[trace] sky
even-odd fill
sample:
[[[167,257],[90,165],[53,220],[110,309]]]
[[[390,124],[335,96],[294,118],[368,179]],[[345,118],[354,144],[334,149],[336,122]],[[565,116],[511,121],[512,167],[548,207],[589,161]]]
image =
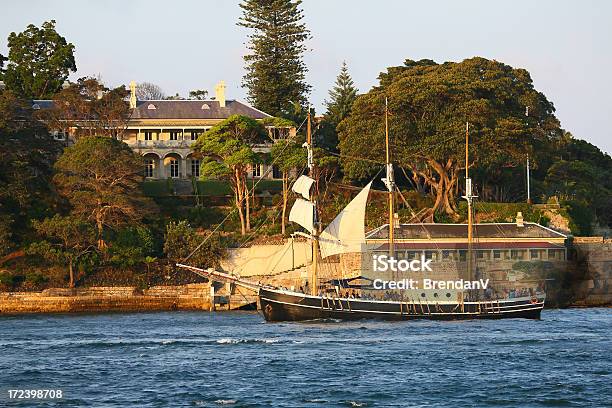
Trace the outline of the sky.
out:
[[[612,60],[612,1],[521,0],[503,1],[479,0],[437,0],[421,1],[399,0],[304,0],[302,5],[306,24],[312,34],[304,60],[309,68],[307,80],[312,86],[310,101],[320,114],[343,61],[347,62],[352,77],[361,92],[366,92],[377,83],[378,74],[387,67],[401,65],[405,59],[432,59],[437,62],[458,61],[475,56],[498,60],[514,67],[525,68],[531,73],[535,87],[554,103],[561,126],[578,138],[587,140],[612,154],[612,134],[608,122],[612,117],[612,85],[609,74]],[[108,86],[127,84],[132,80],[159,84],[167,95],[178,93],[184,96],[192,89],[206,89],[214,95],[214,85],[220,80],[226,81],[226,98],[246,100],[246,90],[241,87],[248,30],[235,25],[241,14],[238,0],[178,0],[173,2],[153,0],[27,0],[4,1],[0,15],[0,53],[7,55],[6,39],[9,33],[23,31],[28,24],[40,25],[45,20],[56,19],[58,31],[74,44],[78,71],[70,79],[99,74]]]

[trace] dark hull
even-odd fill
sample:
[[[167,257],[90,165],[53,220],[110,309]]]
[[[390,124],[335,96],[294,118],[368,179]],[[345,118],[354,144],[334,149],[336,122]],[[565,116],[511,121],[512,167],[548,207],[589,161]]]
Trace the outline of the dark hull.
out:
[[[389,301],[376,301],[357,299],[334,299],[291,292],[260,288],[259,293],[260,306],[267,321],[299,321],[321,319],[336,319],[349,320],[368,319],[391,320],[411,320],[416,319],[449,320],[486,319],[517,318],[538,319],[544,306],[544,299],[509,299],[496,301],[466,302],[462,305],[456,302],[442,304]]]

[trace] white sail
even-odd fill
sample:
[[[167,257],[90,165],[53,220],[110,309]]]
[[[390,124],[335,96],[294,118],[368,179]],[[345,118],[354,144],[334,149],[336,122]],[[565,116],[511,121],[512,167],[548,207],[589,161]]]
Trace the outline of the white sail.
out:
[[[305,175],[301,175],[294,183],[292,187],[292,191],[303,196],[305,200],[310,200],[310,190],[315,180]]]
[[[289,216],[289,220],[298,224],[305,228],[311,235],[314,231],[314,205],[312,202],[298,198],[295,202],[291,209]]]
[[[362,248],[365,243],[365,213],[368,195],[372,182],[370,182],[343,210],[327,227],[321,234],[319,239],[321,254],[322,258],[341,253],[356,252],[361,252]]]

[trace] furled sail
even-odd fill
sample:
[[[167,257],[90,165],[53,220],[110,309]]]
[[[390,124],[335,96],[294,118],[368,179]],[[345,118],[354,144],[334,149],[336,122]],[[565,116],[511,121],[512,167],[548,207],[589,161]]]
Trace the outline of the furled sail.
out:
[[[314,205],[312,202],[298,198],[291,209],[289,216],[289,220],[298,224],[305,228],[311,235],[314,231]]]
[[[365,243],[365,213],[368,196],[372,182],[370,182],[338,215],[327,227],[321,234],[319,238],[320,249],[322,258],[341,253],[356,252],[362,252],[362,247]]]
[[[310,200],[310,190],[315,180],[305,175],[301,175],[294,183],[292,187],[292,191],[303,196],[305,200]]]

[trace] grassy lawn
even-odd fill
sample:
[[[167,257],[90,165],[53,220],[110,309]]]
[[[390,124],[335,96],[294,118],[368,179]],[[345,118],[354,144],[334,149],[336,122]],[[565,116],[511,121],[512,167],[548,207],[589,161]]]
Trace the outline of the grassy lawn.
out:
[[[200,195],[211,197],[223,197],[233,194],[228,182],[216,180],[207,180],[205,181],[197,181],[197,188]],[[153,197],[160,197],[172,195],[172,181],[166,180],[155,180],[153,181],[147,181],[143,183],[143,190],[145,195]],[[256,187],[256,192],[260,193],[264,191],[268,191],[272,194],[279,193],[282,189],[282,180],[261,180]],[[253,186],[252,179],[246,182],[250,188]]]

